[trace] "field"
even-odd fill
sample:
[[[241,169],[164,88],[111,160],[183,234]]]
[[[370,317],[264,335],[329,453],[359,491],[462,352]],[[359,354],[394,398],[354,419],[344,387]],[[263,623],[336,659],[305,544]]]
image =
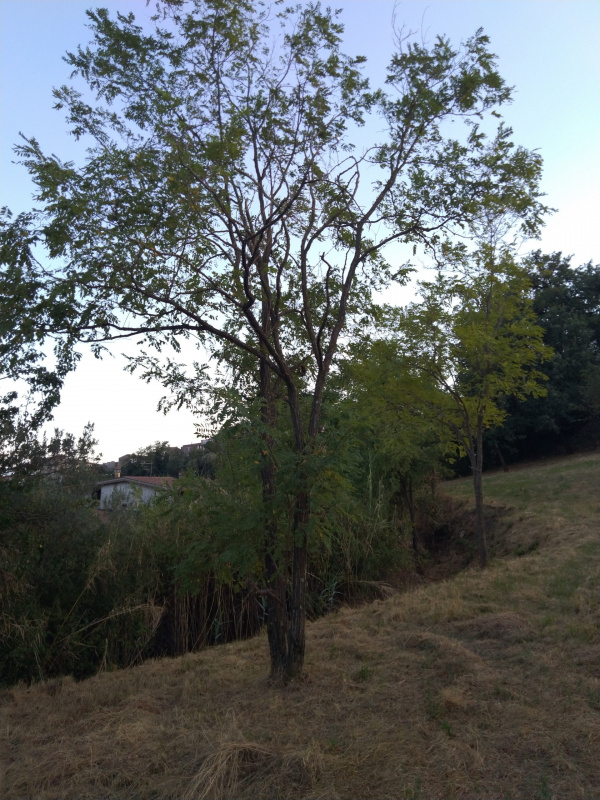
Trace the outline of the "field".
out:
[[[67,679],[2,693],[3,798],[120,798],[187,798],[350,798],[567,800],[600,798],[600,697],[598,633],[598,478],[600,456],[587,454],[486,476],[484,486],[490,521],[491,566],[483,573],[475,566],[451,578],[357,608],[345,608],[308,626],[307,677],[282,688],[267,684],[267,643],[263,636],[174,659],[150,662],[131,670],[103,674],[79,684]],[[447,483],[442,489],[453,497],[471,498],[469,481]]]

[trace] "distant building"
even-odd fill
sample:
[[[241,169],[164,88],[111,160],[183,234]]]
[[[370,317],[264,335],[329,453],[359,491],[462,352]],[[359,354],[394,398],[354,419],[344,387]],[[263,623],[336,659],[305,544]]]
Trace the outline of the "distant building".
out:
[[[171,488],[174,479],[170,477],[126,476],[103,481],[97,484],[97,489],[99,497],[99,510],[111,510],[121,508],[131,508],[151,502],[161,491]]]
[[[119,467],[119,462],[115,461],[109,461],[101,464],[102,469],[106,472],[115,472]]]
[[[206,446],[211,440],[210,438],[206,438],[193,443],[184,445],[180,448],[186,458],[189,457],[190,453],[196,451],[201,450],[205,450]]]

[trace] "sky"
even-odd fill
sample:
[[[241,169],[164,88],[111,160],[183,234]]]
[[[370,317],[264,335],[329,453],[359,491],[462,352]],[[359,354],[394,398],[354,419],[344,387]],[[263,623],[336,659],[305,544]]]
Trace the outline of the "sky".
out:
[[[543,190],[546,204],[558,210],[548,218],[540,241],[525,244],[522,253],[535,249],[572,255],[572,266],[600,260],[600,0],[401,0],[339,0],[330,4],[343,10],[346,52],[367,56],[367,72],[374,86],[382,81],[393,46],[392,18],[430,43],[440,34],[457,44],[482,27],[491,40],[491,49],[499,56],[499,72],[515,90],[513,103],[502,111],[506,122],[514,128],[514,141],[530,149],[538,149],[544,160]],[[151,10],[143,0],[106,0],[100,4],[84,0],[0,0],[0,206],[8,206],[15,214],[31,208],[33,187],[24,168],[14,163],[13,145],[19,141],[19,132],[36,137],[44,150],[67,160],[83,157],[82,147],[69,137],[62,113],[53,109],[52,88],[69,82],[69,69],[61,57],[89,40],[85,10],[102,5],[113,11],[134,12],[139,20],[148,20]],[[77,372],[67,378],[61,403],[54,415],[54,425],[77,434],[92,420],[103,460],[111,460],[161,439],[179,447],[196,439],[194,422],[203,422],[186,411],[172,411],[166,416],[155,410],[164,390],[121,371],[126,362],[117,348],[113,357],[98,361],[85,351]],[[137,346],[130,342],[128,353],[134,354]]]

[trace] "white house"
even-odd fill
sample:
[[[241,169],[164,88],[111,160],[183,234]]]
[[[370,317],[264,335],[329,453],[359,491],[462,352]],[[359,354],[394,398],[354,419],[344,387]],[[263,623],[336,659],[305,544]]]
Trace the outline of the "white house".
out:
[[[115,478],[101,482],[97,486],[99,493],[99,509],[108,510],[120,508],[134,508],[142,503],[147,504],[159,493],[171,487],[174,479],[170,477],[127,476]]]

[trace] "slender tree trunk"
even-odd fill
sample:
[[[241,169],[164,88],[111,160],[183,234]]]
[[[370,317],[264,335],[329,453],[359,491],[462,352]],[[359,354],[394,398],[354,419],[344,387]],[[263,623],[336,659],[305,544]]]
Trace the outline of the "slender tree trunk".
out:
[[[412,542],[415,555],[419,555],[419,546],[416,523],[415,513],[415,509],[412,478],[409,476],[407,480],[407,499],[412,531]]]
[[[290,382],[288,386],[288,395],[296,454],[299,460],[299,468],[297,476],[298,486],[295,499],[295,508],[293,526],[293,559],[291,592],[288,599],[289,625],[286,673],[288,677],[297,677],[302,674],[304,665],[308,552],[307,534],[310,517],[310,496],[307,471],[303,464],[310,459],[315,450],[323,401],[325,381],[329,367],[322,367],[316,380],[310,417],[306,434],[303,425],[297,388]]]
[[[476,520],[477,537],[478,541],[479,563],[482,568],[487,567],[487,548],[485,532],[484,515],[481,465],[473,469],[474,486],[475,494]]]
[[[495,446],[496,452],[500,461],[502,468],[505,473],[509,472],[509,469],[507,464],[498,445],[496,444]]]
[[[298,389],[292,376],[288,371],[286,380],[295,451],[298,458],[297,487],[293,523],[293,551],[291,591],[288,598],[288,630],[285,672],[287,677],[293,678],[302,674],[305,652],[306,599],[308,558],[307,547],[308,526],[310,518],[310,496],[308,470],[304,465],[314,453],[323,403],[324,390],[332,359],[337,349],[337,339],[345,322],[347,297],[359,260],[355,258],[346,277],[346,286],[343,292],[335,325],[324,358],[320,361],[312,398],[312,404],[307,432],[303,426]]]
[[[308,470],[304,465],[314,452],[322,406],[325,380],[329,368],[322,367],[316,382],[309,423],[306,432],[302,419],[298,389],[290,372],[285,377],[294,441],[294,449],[298,459],[297,486],[294,505],[291,588],[287,591],[287,574],[280,569],[285,559],[281,553],[279,556],[281,563],[278,570],[277,558],[267,558],[266,565],[269,584],[268,605],[268,628],[271,662],[271,678],[284,680],[301,676],[304,667],[308,554],[307,549],[308,526],[310,517],[310,498]],[[270,397],[270,375],[260,382],[263,399]],[[269,477],[265,474],[263,481],[263,497],[268,496]],[[277,538],[276,521],[271,532],[274,543]],[[263,309],[263,326],[269,326],[268,318]]]
[[[400,477],[400,483],[403,493],[405,501],[409,514],[411,529],[412,545],[415,557],[419,556],[419,545],[416,524],[414,499],[413,490],[413,483],[412,479],[409,475],[408,477]]]
[[[477,427],[477,441],[475,450],[469,453],[473,474],[475,497],[476,525],[480,568],[487,567],[488,557],[485,530],[482,477],[483,457],[482,449],[483,429],[483,422],[480,420]]]

